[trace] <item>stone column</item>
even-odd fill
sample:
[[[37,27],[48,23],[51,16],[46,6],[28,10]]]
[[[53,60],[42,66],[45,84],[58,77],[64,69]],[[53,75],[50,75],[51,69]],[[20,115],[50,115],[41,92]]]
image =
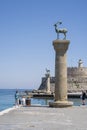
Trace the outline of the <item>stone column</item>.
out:
[[[68,48],[70,41],[68,40],[62,40],[56,39],[58,40],[54,40],[53,43],[54,48],[56,53],[55,60],[55,100],[52,104],[52,102],[49,103],[49,106],[54,107],[65,107],[72,106],[73,104],[73,103],[68,101],[67,98],[67,72],[66,57],[66,52]]]
[[[46,79],[47,77],[46,84],[46,92],[49,94],[51,94],[50,85],[50,74],[46,74]]]

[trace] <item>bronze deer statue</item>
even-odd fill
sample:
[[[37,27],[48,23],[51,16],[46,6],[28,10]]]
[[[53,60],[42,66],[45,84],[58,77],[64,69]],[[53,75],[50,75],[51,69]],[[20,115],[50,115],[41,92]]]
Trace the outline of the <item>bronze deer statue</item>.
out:
[[[64,38],[62,39],[66,39],[67,28],[66,30],[66,28],[62,28],[58,29],[57,26],[57,24],[59,24],[59,25],[63,23],[61,22],[57,22],[55,25],[54,23],[56,34],[57,32],[57,39],[59,39],[59,33],[63,33],[64,34]]]

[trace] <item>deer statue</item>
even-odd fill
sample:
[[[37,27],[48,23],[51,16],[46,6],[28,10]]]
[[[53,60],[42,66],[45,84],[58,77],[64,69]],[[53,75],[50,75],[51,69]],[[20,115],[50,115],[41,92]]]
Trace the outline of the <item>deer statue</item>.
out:
[[[57,27],[58,23],[59,25],[63,23],[60,21],[58,22],[55,24],[54,23],[56,34],[57,32],[57,39],[59,39],[59,33],[63,33],[64,34],[64,38],[62,39],[66,39],[67,28],[66,30],[66,28],[60,29],[62,28],[58,29]]]
[[[46,67],[46,73],[49,74],[50,74],[50,69],[49,71]]]

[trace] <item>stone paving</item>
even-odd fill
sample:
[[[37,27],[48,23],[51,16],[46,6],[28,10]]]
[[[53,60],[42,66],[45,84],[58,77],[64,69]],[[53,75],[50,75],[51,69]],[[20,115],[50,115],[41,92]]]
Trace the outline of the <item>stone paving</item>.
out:
[[[63,108],[59,108],[41,107],[22,107],[15,109],[11,110],[7,113],[0,115],[0,130],[87,130],[87,106],[77,106],[73,107]]]

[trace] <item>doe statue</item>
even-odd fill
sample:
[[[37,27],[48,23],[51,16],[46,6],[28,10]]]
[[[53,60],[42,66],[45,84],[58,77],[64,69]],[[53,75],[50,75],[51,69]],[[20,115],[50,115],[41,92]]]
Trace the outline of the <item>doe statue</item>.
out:
[[[50,74],[50,69],[49,71],[46,67],[46,74]]]
[[[59,39],[59,33],[63,33],[64,34],[64,38],[62,39],[66,39],[66,37],[67,29],[65,28],[58,28],[58,24],[59,25],[63,23],[60,21],[58,21],[55,25],[54,23],[56,34],[57,32],[57,39]]]

